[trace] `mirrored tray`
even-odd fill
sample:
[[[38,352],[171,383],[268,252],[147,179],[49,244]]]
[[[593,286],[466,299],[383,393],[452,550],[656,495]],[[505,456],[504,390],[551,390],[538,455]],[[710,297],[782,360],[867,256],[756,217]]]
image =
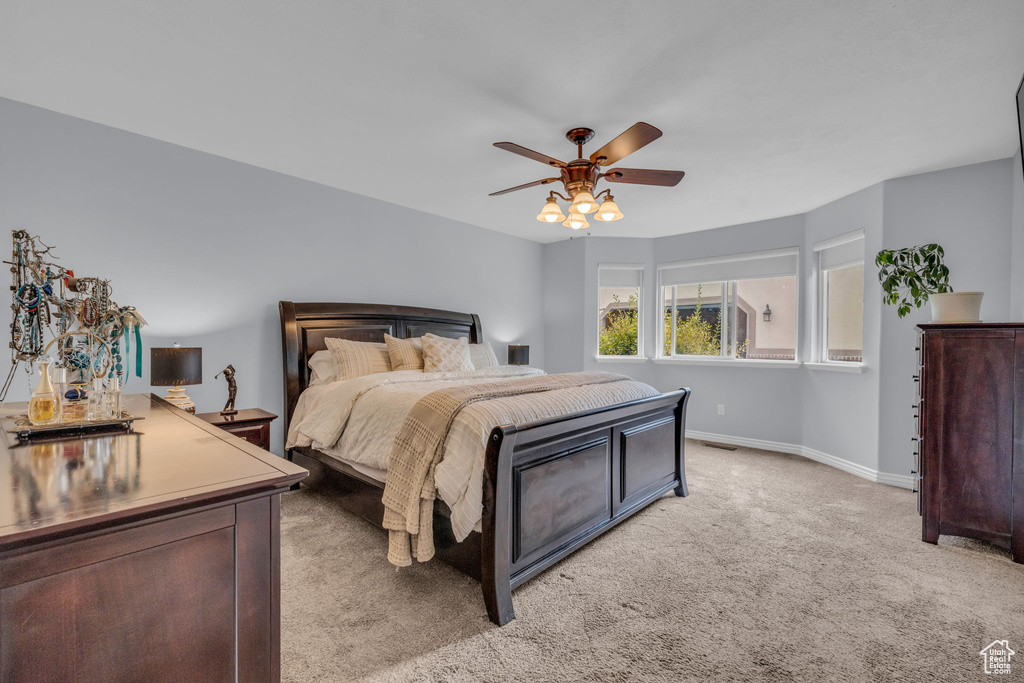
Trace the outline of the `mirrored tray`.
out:
[[[3,419],[5,431],[16,435],[18,439],[23,441],[38,438],[50,438],[112,432],[130,432],[133,427],[133,423],[144,418],[133,416],[130,412],[122,410],[120,418],[115,419],[93,420],[88,419],[64,423],[58,423],[42,426],[32,425],[26,414],[16,414]]]

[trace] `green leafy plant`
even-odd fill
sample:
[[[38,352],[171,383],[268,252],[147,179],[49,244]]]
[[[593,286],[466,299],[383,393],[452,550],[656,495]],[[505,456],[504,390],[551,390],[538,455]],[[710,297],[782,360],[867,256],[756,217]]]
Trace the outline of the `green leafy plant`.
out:
[[[919,246],[893,250],[881,250],[875,258],[875,264],[879,269],[879,278],[883,292],[883,303],[897,306],[897,315],[902,318],[909,314],[913,308],[919,308],[925,304],[931,294],[953,292],[952,288],[949,284],[949,270],[943,263],[944,250],[939,244],[928,244]]]
[[[599,354],[617,356],[637,356],[638,324],[638,296],[634,294],[629,297],[626,308],[617,308],[607,313],[606,326],[600,331],[599,340]],[[613,302],[617,305],[622,303],[617,295],[613,295]]]
[[[720,308],[714,325],[710,323],[702,317],[702,288],[698,285],[697,298],[694,310],[686,317],[677,312],[676,317],[675,354],[716,356],[721,355],[721,331],[722,317]],[[672,310],[666,307],[664,322],[664,355],[672,355]],[[736,357],[745,358],[749,339],[745,339],[737,348]],[[728,355],[732,352],[731,345],[727,349]]]

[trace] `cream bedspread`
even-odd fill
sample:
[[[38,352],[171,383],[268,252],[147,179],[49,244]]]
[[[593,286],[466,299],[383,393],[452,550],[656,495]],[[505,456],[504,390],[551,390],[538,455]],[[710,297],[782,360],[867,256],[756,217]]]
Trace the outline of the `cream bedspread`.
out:
[[[418,400],[432,391],[462,384],[492,381],[496,378],[527,377],[544,373],[532,368],[503,366],[469,373],[425,373],[418,371],[397,371],[311,387],[301,394],[291,422],[286,447],[311,446],[328,454],[380,470],[386,470],[395,438],[409,412]],[[459,412],[445,441],[442,459],[434,471],[438,496],[452,509],[452,526],[456,538],[461,541],[479,524],[482,513],[482,497],[485,448],[491,429],[504,424],[522,424],[657,395],[658,391],[645,384],[631,380],[606,384],[592,385],[489,400],[471,404]]]

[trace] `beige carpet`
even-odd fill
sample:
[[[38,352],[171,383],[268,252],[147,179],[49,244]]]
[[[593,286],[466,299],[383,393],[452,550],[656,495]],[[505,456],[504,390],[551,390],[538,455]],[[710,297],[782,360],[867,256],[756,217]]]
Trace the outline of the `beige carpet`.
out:
[[[386,563],[384,533],[333,505],[330,498],[304,490],[284,495],[282,530],[282,663],[284,681],[790,681],[985,681],[978,652],[992,640],[1006,638],[1020,654],[1009,680],[1024,678],[1024,565],[1014,565],[1006,554],[985,544],[944,537],[938,547],[920,542],[920,523],[912,492],[872,483],[800,457],[743,449],[730,453],[687,441],[690,498],[666,497],[513,593],[517,620],[500,629],[488,623],[477,583],[438,562],[397,571]]]

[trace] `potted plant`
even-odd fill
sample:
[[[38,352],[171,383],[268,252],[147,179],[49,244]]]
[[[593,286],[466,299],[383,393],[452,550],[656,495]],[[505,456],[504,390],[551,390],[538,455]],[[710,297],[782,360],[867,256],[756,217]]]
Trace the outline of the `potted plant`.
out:
[[[874,261],[878,268],[884,303],[897,306],[897,315],[902,318],[909,314],[912,308],[919,308],[931,300],[932,322],[979,322],[983,292],[954,292],[949,284],[949,269],[943,263],[944,249],[936,243],[907,248],[879,251]]]

